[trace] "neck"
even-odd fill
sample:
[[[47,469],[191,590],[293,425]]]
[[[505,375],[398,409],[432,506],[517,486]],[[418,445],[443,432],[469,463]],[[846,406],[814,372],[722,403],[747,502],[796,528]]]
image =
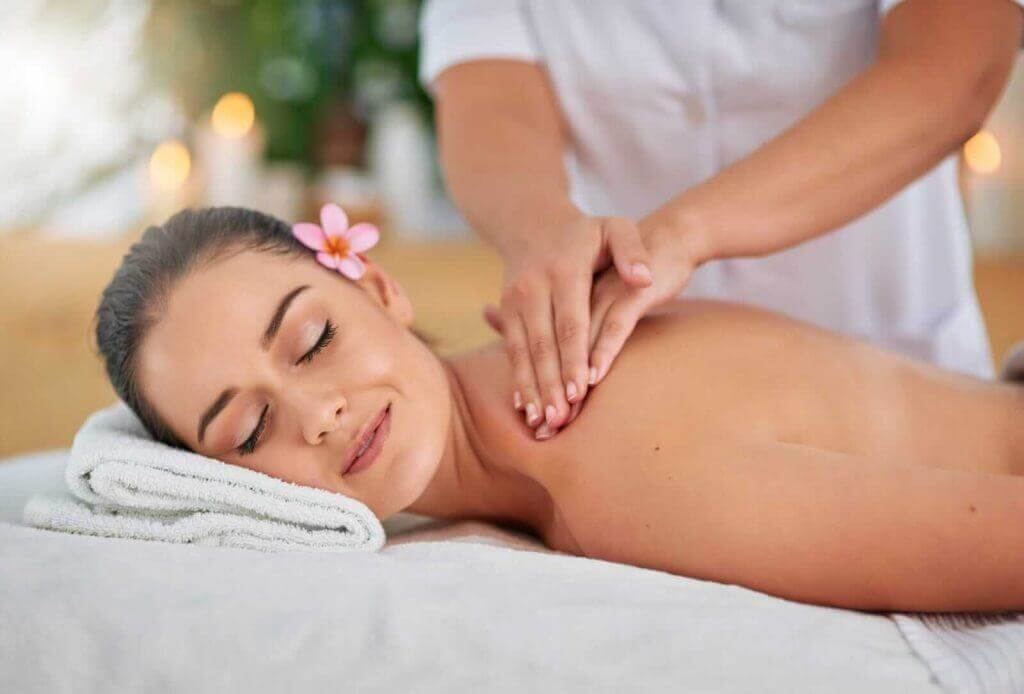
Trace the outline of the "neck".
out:
[[[533,480],[510,467],[483,438],[467,399],[466,392],[454,362],[441,359],[440,363],[447,378],[451,405],[446,447],[434,476],[420,497],[406,509],[411,512],[436,517],[456,519],[474,519],[505,523],[539,532],[546,514],[545,495]]]

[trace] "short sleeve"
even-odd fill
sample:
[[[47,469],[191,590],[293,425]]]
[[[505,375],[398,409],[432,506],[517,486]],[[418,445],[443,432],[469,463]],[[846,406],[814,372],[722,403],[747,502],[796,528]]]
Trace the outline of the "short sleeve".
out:
[[[428,0],[422,9],[419,21],[420,34],[419,79],[425,89],[432,93],[431,83],[445,68],[458,63],[483,58],[510,58],[536,62],[541,58],[526,17],[522,0]]]
[[[880,7],[880,14],[884,14],[883,15],[906,0],[880,0],[879,9]],[[1015,2],[1024,12],[1024,0],[1008,0],[1011,2]],[[1021,46],[1024,50],[1024,37],[1022,37],[1022,42]]]

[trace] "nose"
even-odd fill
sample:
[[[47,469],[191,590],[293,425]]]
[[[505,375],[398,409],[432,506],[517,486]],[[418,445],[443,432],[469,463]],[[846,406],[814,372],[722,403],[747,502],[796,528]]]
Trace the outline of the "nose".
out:
[[[300,403],[299,415],[301,418],[300,425],[304,439],[311,445],[318,445],[326,435],[339,428],[342,415],[347,408],[347,401],[339,394],[333,393],[314,396],[309,396]]]

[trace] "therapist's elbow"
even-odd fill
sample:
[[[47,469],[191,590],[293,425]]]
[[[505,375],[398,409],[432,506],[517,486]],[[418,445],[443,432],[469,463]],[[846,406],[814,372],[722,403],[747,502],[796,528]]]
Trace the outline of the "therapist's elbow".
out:
[[[916,147],[931,152],[931,156],[942,158],[955,151],[982,128],[1001,93],[1005,80],[1000,81],[992,71],[982,70],[968,72],[961,70],[959,74],[926,85],[919,83],[915,99],[918,116],[912,139]]]
[[[956,148],[979,131],[984,125],[1006,87],[1015,62],[1019,39],[1015,38],[1007,50],[990,50],[986,58],[961,64],[948,73],[943,87],[946,91],[948,108],[945,131],[951,148]]]
[[[976,71],[966,80],[955,110],[954,122],[956,126],[954,135],[955,145],[961,144],[980,130],[984,125],[1002,93],[1008,81],[1012,63],[994,63]]]

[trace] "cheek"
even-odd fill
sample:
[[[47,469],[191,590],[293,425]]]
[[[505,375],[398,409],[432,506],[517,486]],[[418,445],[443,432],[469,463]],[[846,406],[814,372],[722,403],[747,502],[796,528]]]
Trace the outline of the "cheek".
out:
[[[407,371],[410,385],[407,427],[410,435],[415,436],[415,450],[410,452],[416,456],[418,464],[428,468],[438,463],[448,442],[452,403],[449,383],[442,364],[427,347],[416,341],[411,347],[402,365]]]
[[[330,368],[350,384],[370,387],[395,381],[401,377],[404,358],[404,347],[388,327],[366,321],[357,328],[342,325],[340,338],[331,351]]]
[[[309,447],[294,443],[279,441],[265,442],[258,451],[251,456],[236,457],[234,464],[256,471],[281,480],[304,486],[326,489],[328,482],[325,478],[322,467]]]
[[[397,372],[392,383],[397,392],[391,440],[391,461],[388,469],[381,468],[383,479],[380,487],[374,486],[366,502],[376,513],[389,515],[402,510],[419,498],[434,476],[447,446],[451,406],[448,381],[441,364],[431,352],[414,337],[395,358]]]
[[[396,357],[396,350],[390,348],[386,345],[371,345],[364,348],[358,359],[354,360],[353,365],[358,371],[354,376],[362,378],[370,382],[376,382],[394,380],[394,377],[401,377],[402,360]]]
[[[342,341],[335,352],[331,366],[357,398],[361,395],[370,399],[396,396],[409,401],[416,405],[429,407],[429,399],[438,397],[439,393],[431,373],[432,365],[419,349],[422,345],[402,329],[389,323],[368,325],[366,333]]]

